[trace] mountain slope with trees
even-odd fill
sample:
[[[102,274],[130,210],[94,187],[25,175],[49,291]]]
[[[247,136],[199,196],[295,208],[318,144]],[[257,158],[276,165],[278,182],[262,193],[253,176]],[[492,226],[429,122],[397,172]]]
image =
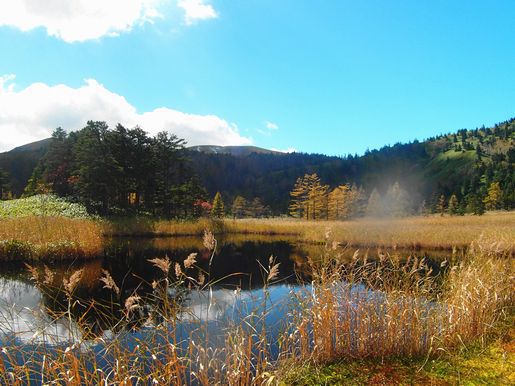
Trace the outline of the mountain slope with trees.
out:
[[[68,134],[61,130],[53,139],[31,144],[0,155],[0,166],[10,177],[10,185],[14,195],[35,193],[35,182],[40,180],[50,184],[50,189],[62,196],[73,196],[89,200],[86,204],[98,211],[106,210],[107,201],[101,204],[100,196],[110,196],[116,207],[125,210],[136,206],[154,213],[181,216],[192,212],[179,204],[195,190],[195,200],[211,200],[219,191],[229,213],[234,206],[239,218],[243,213],[280,214],[291,213],[292,198],[290,194],[299,180],[315,175],[324,191],[325,209],[316,208],[310,213],[297,202],[296,216],[342,218],[357,214],[436,212],[451,211],[457,214],[468,212],[480,214],[486,209],[515,209],[515,118],[492,127],[465,130],[405,144],[397,144],[365,152],[363,156],[351,155],[342,157],[297,153],[284,154],[251,147],[226,148],[217,146],[199,146],[187,149],[181,140],[172,136],[166,137],[173,142],[174,156],[168,159],[158,156],[164,137],[149,138],[141,129],[127,129],[119,125],[113,130],[104,129],[105,141],[97,135],[85,135],[91,128]],[[104,176],[105,180],[92,185],[77,181],[71,184],[79,171],[83,175]],[[352,209],[344,207],[350,196],[357,200]],[[398,211],[398,197],[403,197],[403,211]],[[243,203],[259,209],[243,208]],[[73,147],[62,144],[73,141]],[[107,193],[107,187],[117,193]]]

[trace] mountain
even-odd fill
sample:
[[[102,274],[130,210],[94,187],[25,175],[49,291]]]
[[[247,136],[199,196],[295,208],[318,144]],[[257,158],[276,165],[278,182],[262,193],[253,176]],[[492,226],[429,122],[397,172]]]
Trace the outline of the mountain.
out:
[[[46,152],[51,141],[51,138],[46,139],[24,145],[13,149],[7,152],[0,153],[0,168],[6,171],[10,178],[10,183],[13,193],[17,196],[21,195],[35,167]]]
[[[237,157],[246,156],[254,153],[257,154],[285,154],[280,152],[266,149],[254,146],[227,146],[205,145],[201,145],[199,146],[194,146],[188,147],[189,150],[209,154],[227,154],[232,155]]]
[[[317,173],[323,183],[333,187],[346,183],[353,183],[364,188],[368,195],[374,188],[382,195],[396,182],[409,193],[414,208],[425,201],[427,205],[434,206],[442,194],[448,198],[454,193],[462,203],[472,194],[483,198],[492,182],[500,182],[505,208],[515,208],[515,119],[511,119],[488,128],[483,127],[472,130],[460,130],[456,132],[409,143],[385,146],[380,149],[368,151],[363,155],[340,157],[317,154],[292,153],[287,154],[251,146],[194,146],[185,150],[190,160],[190,165],[211,198],[220,190],[227,207],[238,194],[248,199],[258,197],[277,214],[286,213],[290,199],[289,193],[298,178],[307,173]],[[0,167],[10,174],[14,194],[20,195],[33,170],[47,149],[50,140],[42,140],[0,154]]]

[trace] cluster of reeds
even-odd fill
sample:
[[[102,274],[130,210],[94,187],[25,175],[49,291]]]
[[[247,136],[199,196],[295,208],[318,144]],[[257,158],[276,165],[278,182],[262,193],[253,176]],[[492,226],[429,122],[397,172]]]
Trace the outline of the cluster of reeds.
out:
[[[103,229],[102,224],[95,220],[87,219],[75,219],[63,217],[44,217],[34,216],[30,217],[7,218],[0,221],[0,260],[54,260],[95,257],[101,255],[103,247]]]
[[[324,255],[310,258],[312,282],[302,284],[293,292],[280,334],[271,338],[266,316],[275,305],[270,302],[270,285],[277,279],[280,267],[272,257],[263,269],[264,280],[263,296],[258,308],[250,310],[227,326],[223,337],[211,336],[209,315],[210,301],[204,318],[183,308],[183,299],[195,291],[211,300],[213,284],[210,280],[210,268],[217,242],[212,233],[204,232],[203,245],[212,252],[208,270],[200,270],[196,265],[197,254],[191,254],[181,262],[173,262],[167,256],[148,260],[161,274],[160,279],[148,284],[151,289],[151,296],[144,300],[138,292],[126,293],[106,270],[100,278],[102,286],[112,294],[113,304],[87,303],[76,295],[83,279],[83,271],[75,271],[58,280],[46,266],[41,269],[29,268],[32,277],[42,292],[58,285],[63,307],[51,314],[54,320],[64,321],[71,333],[69,341],[60,345],[38,344],[28,350],[19,345],[4,346],[0,355],[0,383],[8,385],[35,384],[75,384],[79,385],[114,384],[162,384],[241,385],[277,383],[284,369],[308,361],[317,363],[341,359],[354,360],[360,358],[398,356],[408,357],[430,355],[440,349],[449,349],[485,334],[507,308],[513,306],[514,263],[497,245],[474,244],[468,257],[435,264],[424,259],[394,256],[381,253],[373,258],[361,257],[357,252],[349,262],[328,234]],[[88,315],[94,308],[97,314],[104,312],[119,315],[100,335],[88,325]],[[130,333],[137,328],[146,333]],[[184,329],[185,320],[191,328]]]
[[[514,301],[515,265],[509,252],[501,248],[500,243],[487,245],[483,243],[473,243],[466,258],[454,258],[436,265],[424,259],[412,258],[403,259],[398,256],[379,254],[378,259],[358,258],[357,252],[350,263],[346,264],[338,260],[341,255],[336,248],[328,248],[326,256],[318,261],[310,260],[313,274],[313,284],[292,317],[294,328],[283,344],[283,368],[305,362],[320,363],[344,359],[429,356],[440,350],[449,350],[479,337],[485,337],[498,320],[513,310]]]

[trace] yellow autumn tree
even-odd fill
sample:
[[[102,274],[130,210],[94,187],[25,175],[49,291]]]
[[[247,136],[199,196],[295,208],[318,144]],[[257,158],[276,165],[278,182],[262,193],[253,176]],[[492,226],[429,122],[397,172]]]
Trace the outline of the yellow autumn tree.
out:
[[[328,196],[327,198],[328,186],[322,184],[320,179],[316,173],[312,174],[307,174],[303,177],[297,179],[293,189],[290,193],[291,200],[289,208],[290,213],[293,217],[302,218],[309,220],[314,220],[327,218]]]
[[[307,187],[305,183],[304,178],[298,177],[293,189],[290,193],[291,200],[289,207],[289,212],[292,217],[300,218],[304,218],[308,219],[308,214],[309,214],[307,205],[308,197],[308,192]]]
[[[494,182],[490,184],[488,189],[487,194],[483,201],[485,205],[486,210],[494,210],[501,209],[502,205],[502,190],[499,182]]]

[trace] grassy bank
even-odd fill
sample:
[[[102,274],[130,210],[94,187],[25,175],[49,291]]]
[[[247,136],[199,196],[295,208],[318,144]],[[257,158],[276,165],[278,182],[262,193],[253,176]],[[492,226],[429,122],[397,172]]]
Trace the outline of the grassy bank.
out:
[[[504,212],[488,213],[483,216],[469,216],[445,217],[435,216],[392,219],[362,219],[351,221],[307,221],[292,219],[260,219],[222,220],[201,219],[193,221],[165,221],[142,217],[102,220],[87,215],[83,207],[52,196],[36,196],[31,198],[0,202],[0,260],[23,259],[82,258],[97,256],[101,253],[108,238],[115,236],[136,237],[199,236],[207,229],[218,235],[228,234],[265,236],[276,235],[292,236],[305,243],[324,243],[329,230],[334,241],[352,247],[390,247],[402,249],[434,249],[451,250],[455,248],[465,248],[474,241],[481,240],[483,246],[494,245],[499,249],[515,251],[515,212]]]
[[[216,234],[222,234],[297,235],[301,241],[316,243],[325,243],[326,232],[330,229],[335,240],[345,245],[356,246],[413,248],[418,249],[443,249],[464,248],[480,238],[502,243],[503,248],[515,248],[515,212],[496,212],[478,216],[464,216],[448,217],[434,216],[391,219],[362,219],[350,221],[307,221],[292,219],[245,219],[218,221],[203,219],[189,222],[137,220],[138,219],[116,221],[110,224],[105,231],[107,235],[128,236],[160,236],[202,235],[205,229],[209,229]]]
[[[313,384],[330,377],[325,373],[337,373],[341,380],[341,371],[359,384],[368,371],[381,375],[397,370],[409,379],[412,365],[421,363],[427,371],[438,373],[445,370],[441,353],[448,355],[462,355],[459,350],[491,337],[493,326],[498,326],[513,309],[515,299],[513,293],[515,262],[491,247],[477,245],[467,258],[453,266],[442,264],[439,275],[433,275],[423,259],[404,259],[400,256],[386,256],[376,261],[359,258],[344,261],[329,239],[324,255],[310,262],[313,272],[313,285],[299,288],[292,296],[288,322],[278,334],[278,353],[273,355],[265,317],[273,305],[265,300],[280,268],[272,259],[263,270],[266,279],[263,291],[265,296],[260,313],[251,312],[241,321],[227,328],[223,346],[215,348],[206,336],[209,319],[198,317],[179,306],[170,294],[189,286],[191,291],[204,291],[210,288],[207,271],[207,283],[193,272],[196,256],[190,256],[173,267],[167,257],[148,261],[162,272],[162,279],[152,284],[153,297],[147,306],[137,293],[125,294],[106,270],[101,278],[104,289],[112,292],[112,298],[121,310],[120,319],[110,328],[108,337],[87,338],[76,331],[89,331],[87,319],[72,312],[77,303],[88,310],[98,306],[102,310],[110,310],[113,304],[86,303],[76,297],[74,292],[82,278],[82,271],[70,272],[59,284],[48,267],[40,271],[31,269],[31,275],[42,292],[49,285],[59,288],[66,304],[58,315],[54,310],[52,319],[68,321],[72,338],[68,344],[50,349],[43,344],[30,351],[30,361],[19,361],[24,355],[20,346],[8,347],[0,353],[0,382],[7,385],[18,385],[31,379],[45,383],[50,380],[71,384],[130,384],[135,381],[141,384],[223,384],[232,385],[296,383]],[[133,345],[127,345],[127,331],[136,326],[152,327],[152,335],[138,337]],[[176,333],[184,316],[197,325],[186,340],[178,341]],[[216,245],[209,236],[205,239],[206,248],[211,249]],[[102,350],[93,350],[95,344],[101,345]],[[292,378],[292,373],[302,378]]]

